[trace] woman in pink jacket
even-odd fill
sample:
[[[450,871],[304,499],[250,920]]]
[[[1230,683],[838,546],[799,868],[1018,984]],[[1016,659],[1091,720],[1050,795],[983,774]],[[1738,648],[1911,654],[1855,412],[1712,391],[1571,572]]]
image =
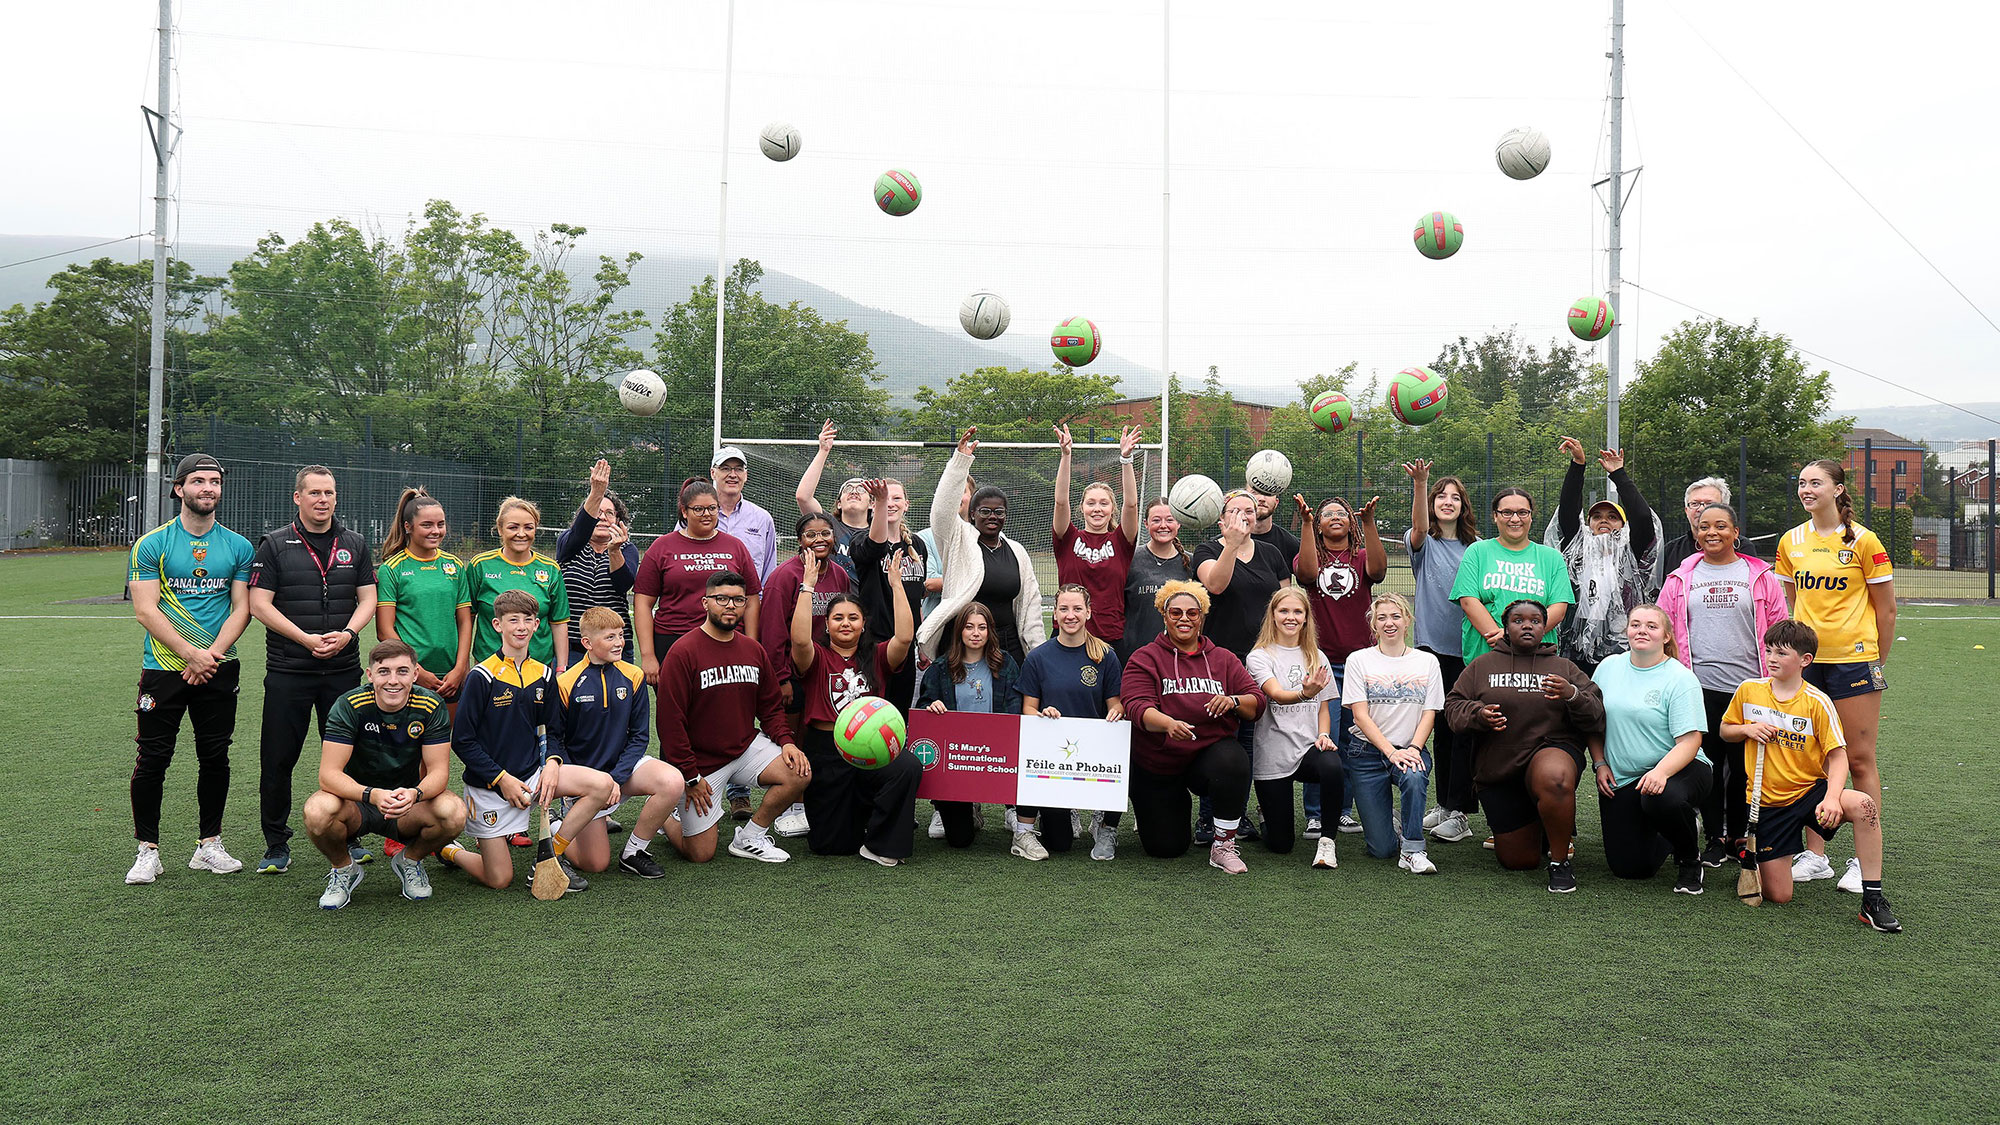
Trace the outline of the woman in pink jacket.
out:
[[[1768,675],[1761,638],[1770,625],[1789,616],[1783,587],[1769,564],[1735,552],[1740,531],[1734,509],[1719,503],[1704,507],[1694,524],[1694,540],[1702,553],[1687,557],[1665,581],[1657,601],[1667,614],[1674,634],[1678,658],[1693,670],[1702,689],[1708,723],[1703,747],[1716,769],[1716,778],[1701,808],[1707,844],[1700,861],[1707,867],[1720,867],[1733,856],[1748,822],[1743,747],[1722,742],[1719,722],[1739,684]]]

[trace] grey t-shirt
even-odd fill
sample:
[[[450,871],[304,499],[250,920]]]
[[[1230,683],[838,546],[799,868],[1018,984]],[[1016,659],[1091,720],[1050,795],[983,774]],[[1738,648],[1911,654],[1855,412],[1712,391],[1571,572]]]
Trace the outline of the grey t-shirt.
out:
[[[952,710],[967,712],[991,713],[994,705],[994,684],[991,668],[983,658],[967,664],[963,681],[955,685],[955,705]]]
[[[1440,538],[1424,535],[1416,528],[1405,534],[1405,544],[1421,546],[1411,554],[1415,591],[1413,606],[1415,617],[1415,636],[1418,646],[1436,653],[1456,657],[1461,654],[1461,631],[1464,620],[1463,609],[1449,595],[1468,546],[1455,538]]]
[[[1744,682],[1761,675],[1755,605],[1748,564],[1739,558],[1734,564],[1717,567],[1704,560],[1697,563],[1689,577],[1687,599],[1688,630],[1693,670],[1704,691],[1733,692]]]
[[[1129,658],[1137,649],[1160,636],[1164,629],[1163,619],[1155,603],[1156,594],[1167,582],[1192,578],[1192,573],[1179,554],[1162,560],[1156,556],[1145,541],[1135,548],[1127,573],[1125,588],[1125,631],[1117,649],[1122,659]]]
[[[1256,721],[1253,760],[1253,780],[1269,780],[1293,777],[1319,733],[1318,718],[1322,704],[1340,699],[1338,679],[1331,678],[1314,698],[1291,704],[1270,703]],[[1287,690],[1300,691],[1307,672],[1304,652],[1298,647],[1274,645],[1251,650],[1246,661],[1247,671],[1260,688],[1273,678]]]

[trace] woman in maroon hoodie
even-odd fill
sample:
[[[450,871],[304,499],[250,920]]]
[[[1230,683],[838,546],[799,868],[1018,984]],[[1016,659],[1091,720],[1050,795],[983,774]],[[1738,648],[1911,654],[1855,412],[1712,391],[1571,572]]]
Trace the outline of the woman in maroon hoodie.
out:
[[[1570,859],[1575,826],[1576,790],[1585,756],[1587,736],[1604,728],[1604,707],[1597,689],[1574,663],[1555,655],[1555,645],[1543,643],[1547,608],[1531,599],[1512,601],[1502,612],[1503,646],[1469,663],[1447,695],[1445,717],[1454,730],[1469,733],[1474,739],[1474,783],[1494,838],[1494,849],[1501,866],[1514,870],[1530,869],[1548,855],[1548,890],[1555,894],[1575,891],[1576,881]]]
[[[1182,580],[1166,583],[1154,597],[1165,624],[1164,634],[1136,650],[1126,664],[1121,685],[1128,719],[1134,723],[1130,793],[1142,846],[1149,855],[1164,858],[1183,856],[1192,844],[1190,793],[1201,794],[1211,801],[1215,833],[1209,864],[1233,875],[1246,871],[1235,841],[1251,787],[1250,762],[1235,734],[1240,723],[1256,720],[1267,700],[1239,659],[1202,635],[1210,603],[1208,592],[1199,582]]]

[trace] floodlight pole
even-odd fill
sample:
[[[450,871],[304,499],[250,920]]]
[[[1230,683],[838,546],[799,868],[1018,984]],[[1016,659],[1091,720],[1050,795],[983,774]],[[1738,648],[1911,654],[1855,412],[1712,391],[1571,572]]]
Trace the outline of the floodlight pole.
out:
[[[174,142],[169,117],[171,105],[172,0],[159,0],[158,110],[147,117],[156,159],[150,325],[149,373],[145,490],[139,507],[142,524],[141,533],[165,522],[167,509],[163,487],[163,426],[166,328],[167,316],[169,166]]]
[[[1607,299],[1613,311],[1614,323],[1609,335],[1608,358],[1607,449],[1620,449],[1620,331],[1616,320],[1622,317],[1621,297],[1622,211],[1624,203],[1622,191],[1622,137],[1624,0],[1612,0],[1612,30],[1609,127],[1610,192],[1608,202],[1608,272]]]
[[[727,288],[726,233],[729,154],[731,127],[731,95],[733,83],[733,43],[735,0],[728,0],[723,93],[721,163],[717,236],[716,338],[715,342],[711,456],[721,447],[723,378],[725,347],[725,315]]]
[[[1163,46],[1162,51],[1162,220],[1161,337],[1162,384],[1160,417],[1160,496],[1168,495],[1171,487],[1169,447],[1172,369],[1170,359],[1170,270],[1171,199],[1170,182],[1171,109],[1171,0],[1163,0],[1162,9]]]

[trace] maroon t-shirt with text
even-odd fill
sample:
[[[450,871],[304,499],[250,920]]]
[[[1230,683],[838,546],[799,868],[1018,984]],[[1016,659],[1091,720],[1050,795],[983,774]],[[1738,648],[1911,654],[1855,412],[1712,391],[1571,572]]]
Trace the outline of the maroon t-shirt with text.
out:
[[[1104,533],[1091,533],[1073,525],[1052,537],[1059,584],[1082,584],[1089,592],[1091,611],[1088,629],[1101,640],[1115,644],[1123,638],[1125,613],[1124,596],[1126,579],[1133,556],[1133,545],[1116,525]],[[1053,599],[1048,599],[1049,606],[1053,608]]]
[[[759,635],[781,684],[797,675],[790,654],[790,630],[803,580],[803,556],[795,556],[773,569],[765,584],[765,599],[760,612]],[[826,636],[827,609],[832,597],[851,590],[851,581],[846,570],[829,558],[814,590],[811,614],[811,636],[817,642]]]
[[[880,696],[891,678],[887,652],[890,641],[861,646],[853,658],[845,657],[826,644],[816,644],[815,663],[801,673],[806,689],[803,719],[809,723],[834,723],[841,709],[856,699],[871,695]]]
[[[662,759],[675,766],[690,780],[735,760],[747,750],[761,723],[765,736],[781,745],[794,740],[782,710],[780,688],[761,644],[737,630],[728,641],[719,641],[698,627],[677,640],[662,661],[655,714]]]
[[[658,598],[652,629],[656,636],[677,636],[698,627],[707,617],[702,602],[710,574],[731,570],[745,578],[746,594],[757,597],[762,589],[755,561],[742,541],[723,531],[705,540],[691,539],[678,529],[654,540],[642,557],[634,583],[634,593]]]

